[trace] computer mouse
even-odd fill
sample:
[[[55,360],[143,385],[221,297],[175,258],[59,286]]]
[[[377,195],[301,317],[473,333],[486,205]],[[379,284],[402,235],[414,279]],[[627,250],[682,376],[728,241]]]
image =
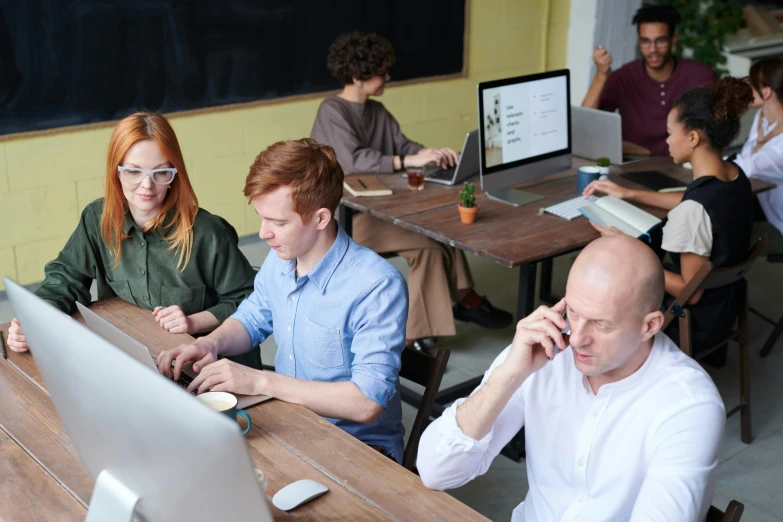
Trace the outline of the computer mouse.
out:
[[[328,488],[315,480],[307,479],[302,479],[294,482],[280,489],[274,496],[272,501],[275,507],[284,511],[289,511],[327,492]]]

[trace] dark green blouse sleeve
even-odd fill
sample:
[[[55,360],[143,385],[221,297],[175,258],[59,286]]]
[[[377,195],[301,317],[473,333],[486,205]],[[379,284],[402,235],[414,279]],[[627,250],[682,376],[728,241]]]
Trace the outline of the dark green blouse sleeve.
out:
[[[222,218],[218,218],[222,224],[218,249],[213,254],[215,263],[213,280],[212,284],[219,298],[218,303],[206,310],[212,313],[221,324],[231,315],[235,312],[239,304],[252,293],[256,273],[238,246],[238,236],[234,228]]]
[[[97,220],[92,204],[84,209],[77,227],[55,260],[48,263],[45,267],[45,278],[39,289],[35,293],[65,313],[72,314],[75,310],[75,302],[79,302],[88,306],[91,300],[90,289],[93,279],[97,278],[102,266],[100,255],[94,242],[94,236],[98,231]]]

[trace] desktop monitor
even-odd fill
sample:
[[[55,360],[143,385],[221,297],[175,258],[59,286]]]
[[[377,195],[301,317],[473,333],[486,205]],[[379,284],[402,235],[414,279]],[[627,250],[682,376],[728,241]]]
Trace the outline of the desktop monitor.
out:
[[[544,197],[511,188],[511,186],[571,168],[571,128],[569,71],[565,69],[543,73],[479,83],[478,88],[479,141],[481,186],[488,196],[515,205],[530,203]]]
[[[236,422],[213,410],[172,382],[158,374],[8,278],[3,278],[11,304],[24,330],[32,354],[56,409],[85,468],[96,481],[85,521],[178,520],[210,522],[217,520],[243,520],[257,522],[271,522],[272,518],[249,457],[245,441]]]

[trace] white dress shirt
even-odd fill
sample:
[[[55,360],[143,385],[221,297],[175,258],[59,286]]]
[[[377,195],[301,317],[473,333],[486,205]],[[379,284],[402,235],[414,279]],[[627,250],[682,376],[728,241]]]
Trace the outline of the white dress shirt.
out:
[[[749,178],[757,178],[777,184],[777,188],[757,194],[761,206],[768,221],[783,233],[783,133],[772,138],[755,153],[752,153],[758,138],[758,119],[763,117],[760,109],[754,118],[748,139],[735,160]],[[770,124],[764,118],[762,122],[763,132],[767,133],[772,131],[776,125]]]
[[[467,399],[458,400],[427,428],[420,441],[417,466],[424,484],[432,489],[448,489],[457,487],[486,472],[495,457],[524,424],[529,490],[526,499],[513,510],[511,522],[588,521],[641,521],[682,522],[703,520],[714,493],[718,453],[725,423],[725,411],[721,397],[707,373],[662,333],[656,334],[650,356],[637,372],[620,381],[604,385],[594,394],[585,376],[576,369],[570,347],[525,381],[509,401],[486,436],[478,441],[465,435],[456,422],[456,407]],[[499,355],[485,375],[482,386],[496,366],[505,360],[509,347]]]

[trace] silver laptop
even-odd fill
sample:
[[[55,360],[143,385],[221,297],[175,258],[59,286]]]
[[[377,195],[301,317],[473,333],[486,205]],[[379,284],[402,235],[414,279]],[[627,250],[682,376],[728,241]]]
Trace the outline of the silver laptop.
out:
[[[478,129],[466,134],[460,156],[457,164],[454,168],[441,169],[436,167],[428,168],[425,172],[425,176],[424,180],[447,185],[454,185],[460,183],[474,175],[479,173]]]
[[[602,157],[607,157],[612,164],[619,165],[643,159],[647,156],[623,155],[622,146],[622,121],[619,113],[586,108],[571,105],[572,127],[572,155],[592,160],[596,160]]]
[[[77,307],[89,329],[101,336],[105,340],[113,344],[145,366],[151,369],[157,374],[159,373],[155,359],[147,347],[77,301]],[[270,399],[271,397],[263,395],[259,396],[253,396],[234,394],[238,400],[238,408],[243,409]],[[187,387],[197,375],[192,369],[192,362],[184,365],[180,380],[175,383],[183,388]]]
[[[103,338],[6,277],[4,283],[13,309],[23,328],[35,362],[46,384],[47,390],[84,467],[95,481],[86,522],[180,520],[191,522],[213,522],[217,520],[268,522],[273,520],[255,473],[238,423],[214,411],[167,380],[157,375]]]

